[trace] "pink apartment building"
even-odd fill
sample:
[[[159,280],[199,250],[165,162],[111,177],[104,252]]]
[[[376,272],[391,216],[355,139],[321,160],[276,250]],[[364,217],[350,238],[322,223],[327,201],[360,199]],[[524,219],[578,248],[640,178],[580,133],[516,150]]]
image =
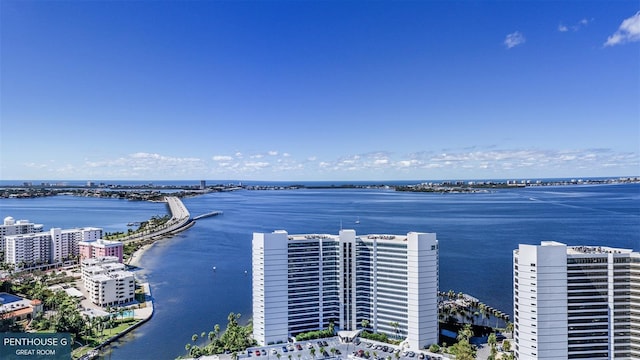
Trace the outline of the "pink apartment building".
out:
[[[123,261],[123,243],[118,241],[112,241],[101,239],[90,241],[82,241],[78,243],[79,249],[80,260],[91,258],[95,258],[108,256],[112,256],[117,257],[120,263],[124,262]]]

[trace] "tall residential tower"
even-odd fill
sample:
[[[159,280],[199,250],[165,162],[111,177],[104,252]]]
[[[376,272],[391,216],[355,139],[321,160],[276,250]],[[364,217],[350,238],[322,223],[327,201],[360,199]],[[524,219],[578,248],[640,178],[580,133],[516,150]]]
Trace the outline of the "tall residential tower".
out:
[[[514,252],[514,334],[516,359],[531,359],[640,359],[640,253],[627,249],[587,246],[571,246],[551,241],[544,241],[539,245],[521,245]]]
[[[285,231],[276,231],[272,233],[253,233],[253,316],[254,338],[262,345],[287,340],[298,333],[327,328],[331,322],[339,330],[356,330],[368,323],[368,329],[396,338],[406,339],[412,348],[417,349],[438,342],[438,311],[437,302],[438,280],[438,242],[434,233],[410,233],[406,235],[371,235],[357,236],[354,230],[341,230],[338,235],[314,234],[290,235]]]

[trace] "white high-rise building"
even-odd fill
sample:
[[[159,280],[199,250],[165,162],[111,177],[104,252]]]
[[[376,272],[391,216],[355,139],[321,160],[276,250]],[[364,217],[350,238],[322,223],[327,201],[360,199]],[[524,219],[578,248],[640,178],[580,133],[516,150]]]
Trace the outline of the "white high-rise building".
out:
[[[539,245],[520,245],[514,252],[514,344],[516,359],[640,359],[640,253],[627,249],[587,246],[569,246],[555,241],[544,241]]]
[[[103,231],[101,228],[89,227],[84,228],[67,229],[53,228],[50,230],[51,238],[51,263],[55,263],[65,261],[77,256],[80,254],[79,247],[79,242],[96,241],[102,238]]]
[[[2,225],[0,225],[0,251],[5,252],[5,237],[11,235],[16,235],[34,233],[42,232],[43,228],[43,224],[36,224],[32,223],[27,220],[16,220],[10,216],[5,218]]]
[[[417,349],[438,342],[438,311],[437,302],[438,280],[438,242],[434,233],[410,233],[406,235],[371,235],[357,236],[354,230],[341,230],[339,235],[314,234],[290,235],[285,231],[276,231],[272,233],[253,233],[253,316],[254,338],[262,345],[287,340],[298,333],[328,328],[330,323],[340,330],[354,330],[362,328],[363,319],[367,321],[369,330],[386,334],[393,338],[406,339],[412,348]]]
[[[102,228],[87,227],[87,228],[64,229],[54,228],[47,232],[42,232],[28,233],[17,235],[9,235],[5,237],[5,263],[11,264],[20,269],[35,267],[48,264],[55,264],[74,259],[79,256],[79,243],[82,241],[94,241],[101,238],[102,234]]]

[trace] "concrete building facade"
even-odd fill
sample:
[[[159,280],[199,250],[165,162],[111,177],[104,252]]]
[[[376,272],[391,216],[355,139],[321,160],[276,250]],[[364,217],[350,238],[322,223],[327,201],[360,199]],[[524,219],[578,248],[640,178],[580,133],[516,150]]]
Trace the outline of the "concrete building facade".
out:
[[[640,359],[640,253],[627,249],[587,246],[569,246],[555,241],[544,241],[539,245],[521,245],[514,252],[513,261],[514,287],[514,346],[517,359]]]
[[[94,258],[98,257],[113,256],[118,258],[121,263],[123,260],[123,243],[118,241],[113,241],[101,239],[94,239],[86,241],[82,241],[78,243],[80,259]]]
[[[5,263],[12,264],[18,270],[47,265],[63,263],[66,261],[76,260],[79,255],[79,244],[84,241],[96,241],[102,237],[102,228],[86,227],[88,228],[65,229],[53,228],[46,232],[35,232],[17,235],[9,235],[5,237]]]
[[[5,237],[11,235],[16,235],[34,233],[38,233],[43,231],[43,224],[36,224],[29,222],[29,220],[16,220],[12,217],[8,217],[4,218],[3,223],[0,227],[0,251],[5,252]]]
[[[135,300],[135,278],[133,273],[125,270],[125,265],[119,262],[118,258],[114,256],[103,257],[86,259],[81,262],[83,285],[88,294],[91,301],[100,306],[110,306],[129,303]]]
[[[438,280],[438,243],[435,234],[413,232],[406,235],[371,235],[357,236],[354,230],[341,230],[338,235],[316,234],[290,235],[285,231],[276,231],[272,233],[255,233],[253,237],[253,311],[254,337],[261,345],[283,341],[299,333],[328,328],[331,322],[339,330],[361,330],[363,322],[368,323],[368,329],[385,334],[393,338],[404,339],[414,348],[421,348],[437,342],[438,337],[437,302]]]

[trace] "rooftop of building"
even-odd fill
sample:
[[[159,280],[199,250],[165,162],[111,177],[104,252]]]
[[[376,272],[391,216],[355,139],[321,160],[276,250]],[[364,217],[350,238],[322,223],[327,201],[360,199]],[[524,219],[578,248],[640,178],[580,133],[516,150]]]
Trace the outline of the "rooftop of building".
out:
[[[122,242],[113,240],[97,239],[95,240],[87,240],[78,242],[79,245],[88,245],[96,247],[105,247],[122,246],[123,244]]]
[[[613,248],[609,247],[597,246],[572,246],[567,248],[567,254],[572,255],[587,254],[591,255],[596,254],[629,254],[633,252],[633,250],[629,249]]]
[[[341,235],[329,234],[289,234],[288,239],[293,241],[300,240],[339,240]],[[408,235],[379,234],[367,234],[363,235],[356,235],[356,237],[364,241],[369,240],[394,240],[399,242],[404,241],[406,242],[408,238]]]
[[[615,248],[604,246],[592,246],[586,245],[572,246],[568,246],[563,243],[555,241],[542,241],[540,245],[532,245],[535,246],[539,246],[548,247],[555,246],[566,247],[566,251],[567,255],[597,255],[618,254],[622,255],[639,254],[638,252],[635,252],[631,249]],[[515,249],[515,253],[519,253],[519,249]]]
[[[99,257],[89,258],[83,259],[81,263],[82,266],[93,266],[101,264],[114,263],[118,263],[119,261],[118,257],[112,256],[102,256],[104,257]]]

